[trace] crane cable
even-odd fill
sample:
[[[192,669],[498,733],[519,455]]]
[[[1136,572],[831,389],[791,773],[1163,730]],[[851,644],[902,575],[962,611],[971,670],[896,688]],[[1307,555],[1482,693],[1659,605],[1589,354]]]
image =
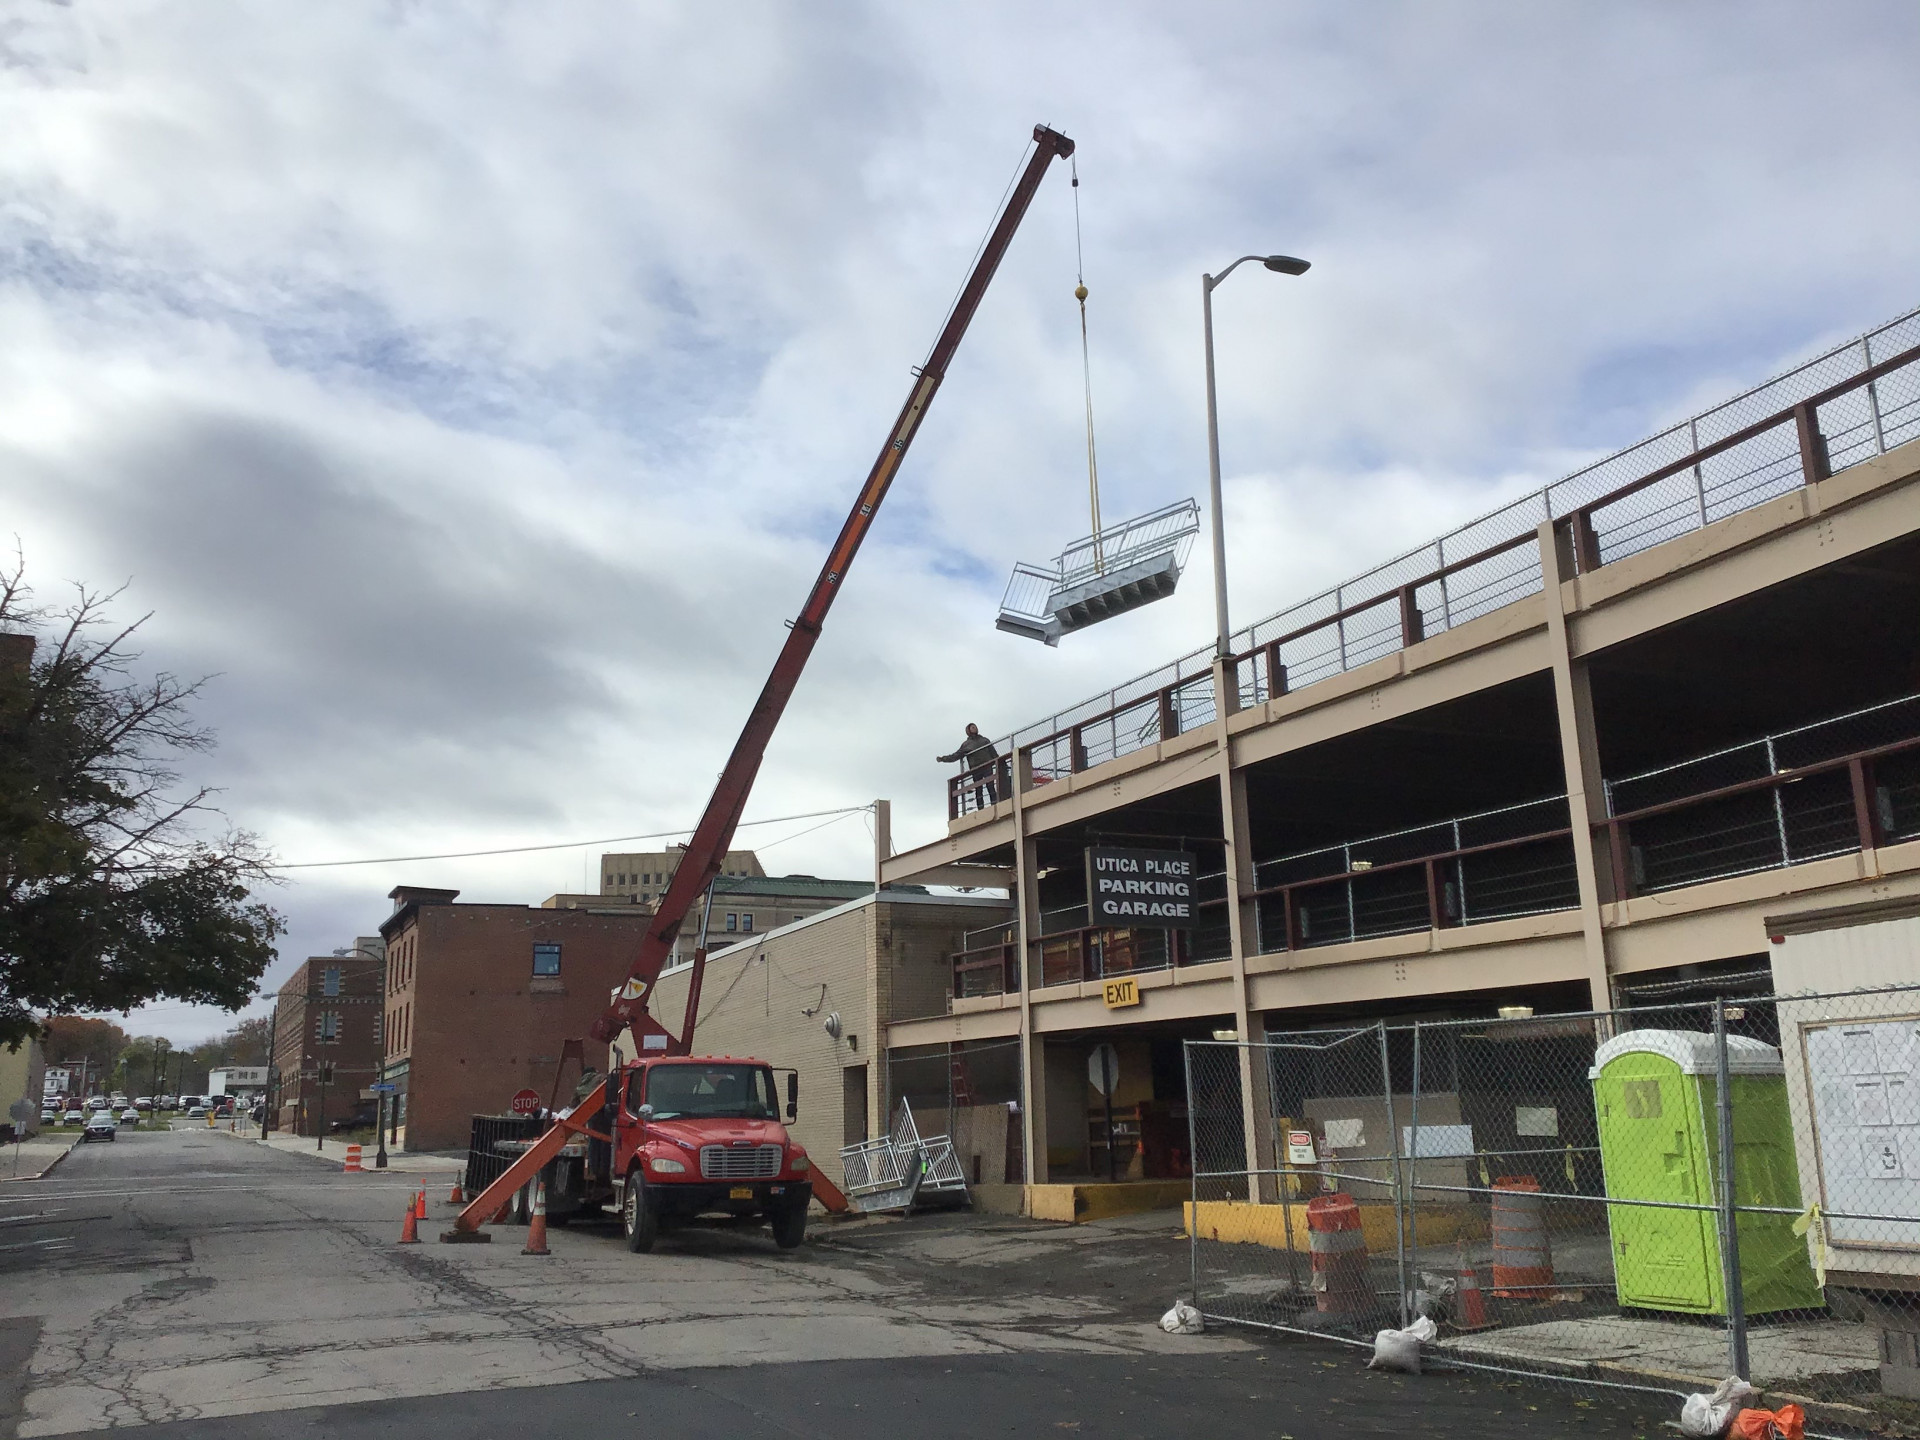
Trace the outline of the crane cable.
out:
[[[1101,520],[1086,308],[1088,290],[1085,285],[1077,161],[1070,159],[1076,242],[1076,286],[1073,294],[1078,302],[1082,343],[1085,420],[1093,553],[1097,573],[1104,573]]]

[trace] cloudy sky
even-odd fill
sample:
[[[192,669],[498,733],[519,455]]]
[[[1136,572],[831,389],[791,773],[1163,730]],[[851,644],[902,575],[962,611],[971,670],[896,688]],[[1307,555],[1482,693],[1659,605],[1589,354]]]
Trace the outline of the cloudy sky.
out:
[[[0,16],[0,531],[15,533],[44,600],[70,581],[125,587],[152,667],[213,676],[201,710],[222,743],[195,771],[287,862],[399,855],[634,834],[690,824],[1038,120],[1077,140],[1103,481],[1109,518],[1204,491],[1198,276],[1246,251],[1289,250],[1315,262],[1298,281],[1243,269],[1216,298],[1235,621],[1248,622],[1920,301],[1920,200],[1911,179],[1920,13],[1911,3],[1267,3],[874,5],[34,3],[6,0]],[[1212,628],[1204,559],[1175,599],[1047,650],[991,627],[1011,562],[1046,557],[1085,527],[1072,191],[1056,168],[994,284],[768,758],[750,813],[778,817],[891,797],[900,845],[933,839],[944,821],[940,767],[967,718],[996,735],[1206,641]],[[395,883],[452,884],[474,899],[534,901],[592,878],[579,848],[498,859],[296,871],[273,898],[293,924],[270,980],[378,925]],[[772,871],[866,874],[871,834],[860,816],[747,831]],[[230,1024],[227,1016],[160,1006],[134,1023],[187,1039]]]

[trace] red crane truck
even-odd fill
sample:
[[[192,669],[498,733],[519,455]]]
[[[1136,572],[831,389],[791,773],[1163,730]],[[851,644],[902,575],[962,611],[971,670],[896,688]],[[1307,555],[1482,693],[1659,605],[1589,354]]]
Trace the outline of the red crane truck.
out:
[[[620,1200],[630,1249],[647,1250],[661,1228],[707,1212],[766,1217],[782,1247],[802,1243],[808,1202],[816,1193],[834,1210],[846,1203],[791,1140],[773,1103],[773,1068],[760,1061],[690,1058],[706,954],[696,949],[682,1029],[676,1035],[647,1012],[651,991],[686,918],[720,872],[768,743],[816,642],[828,612],[943,379],[949,364],[1051,161],[1072,156],[1074,142],[1045,125],[1035,126],[1031,152],[845,521],[762,689],[639,948],[627,982],[590,1032],[603,1045],[631,1028],[639,1057],[599,1083],[471,1201],[441,1238],[446,1241],[485,1239],[479,1227],[565,1151],[579,1161],[580,1202],[590,1206],[606,1196]],[[786,1116],[796,1114],[797,1088],[790,1076]]]

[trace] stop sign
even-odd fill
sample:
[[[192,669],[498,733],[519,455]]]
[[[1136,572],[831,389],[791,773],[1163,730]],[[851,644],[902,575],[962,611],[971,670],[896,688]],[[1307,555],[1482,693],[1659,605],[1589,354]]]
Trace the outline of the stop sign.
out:
[[[522,1089],[513,1096],[509,1106],[513,1114],[520,1115],[531,1115],[540,1108],[540,1097],[537,1091],[530,1089]]]

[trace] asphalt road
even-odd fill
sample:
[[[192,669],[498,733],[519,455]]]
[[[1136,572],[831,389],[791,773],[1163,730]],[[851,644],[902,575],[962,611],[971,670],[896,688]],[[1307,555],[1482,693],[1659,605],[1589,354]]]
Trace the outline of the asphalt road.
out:
[[[1365,1370],[1356,1351],[1242,1333],[1170,1338],[1155,1327],[1184,1252],[1164,1223],[1068,1228],[969,1214],[822,1227],[802,1250],[779,1253],[761,1231],[687,1231],[644,1258],[627,1254],[613,1225],[556,1229],[550,1258],[521,1256],[522,1231],[499,1230],[489,1246],[395,1245],[408,1182],[381,1175],[344,1176],[316,1162],[208,1132],[138,1133],[78,1149],[46,1179],[0,1187],[0,1438],[140,1426],[156,1437],[432,1434],[436,1439],[602,1435],[662,1423],[693,1439],[758,1429],[843,1440],[994,1434],[1289,1437],[1421,1435],[1630,1437],[1656,1434],[1670,1407],[1445,1376],[1391,1376]],[[426,1233],[438,1233],[452,1211],[435,1202]]]

